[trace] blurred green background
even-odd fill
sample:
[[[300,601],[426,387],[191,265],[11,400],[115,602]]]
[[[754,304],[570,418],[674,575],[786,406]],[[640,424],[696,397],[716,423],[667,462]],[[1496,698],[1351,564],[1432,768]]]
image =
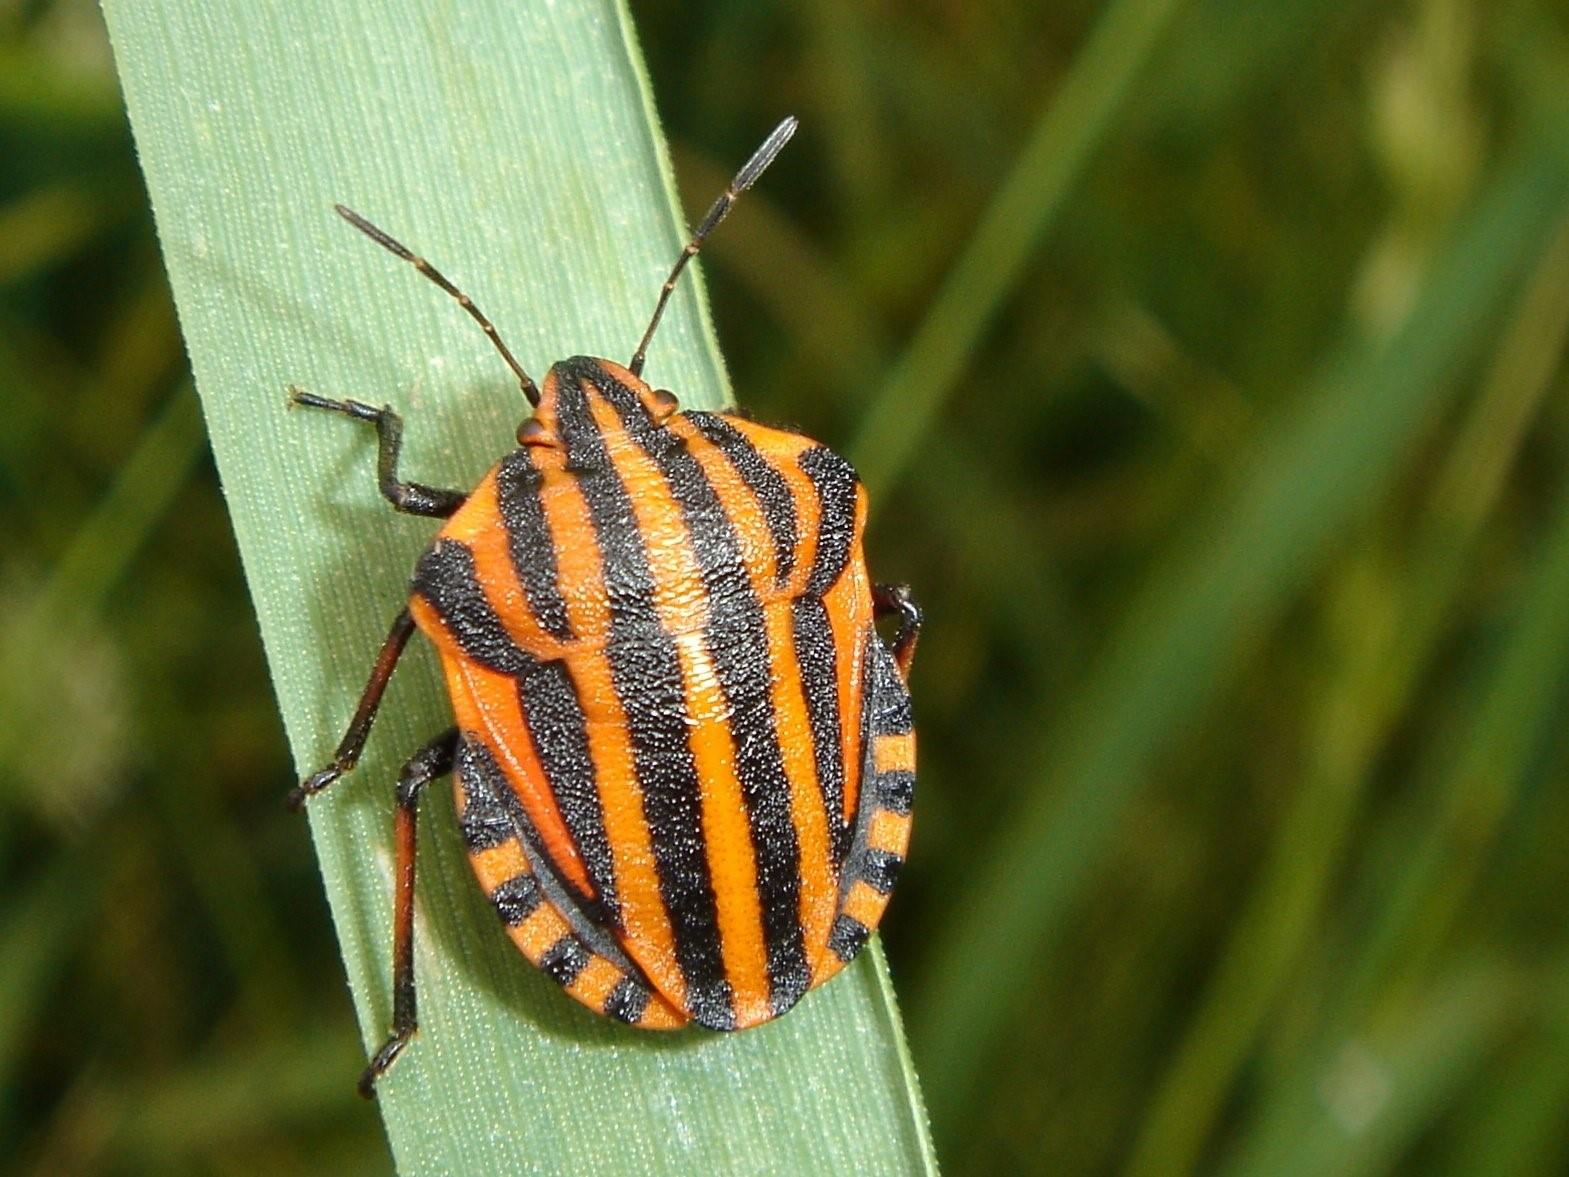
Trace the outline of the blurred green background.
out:
[[[802,116],[800,138],[704,253],[714,312],[740,399],[761,418],[791,422],[852,454],[872,487],[874,567],[916,586],[929,619],[916,675],[923,780],[914,857],[883,934],[947,1173],[1558,1173],[1569,1169],[1569,740],[1569,418],[1563,359],[1569,324],[1569,10],[1545,0],[1151,0],[789,5],[639,4],[639,30],[688,209],[696,212],[783,111]],[[0,1168],[15,1173],[387,1172],[376,1113],[351,1091],[360,1049],[305,827],[279,804],[291,774],[221,496],[211,470],[97,8],[84,0],[0,0],[0,997]]]

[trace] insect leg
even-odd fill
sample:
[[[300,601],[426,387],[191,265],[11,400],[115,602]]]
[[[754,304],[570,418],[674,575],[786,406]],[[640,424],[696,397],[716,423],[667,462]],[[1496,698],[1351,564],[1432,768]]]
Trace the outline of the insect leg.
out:
[[[430,487],[419,483],[398,481],[397,464],[401,445],[402,419],[389,407],[378,408],[353,400],[335,400],[319,396],[290,386],[289,397],[292,404],[336,412],[354,419],[374,423],[378,434],[378,484],[381,494],[400,512],[429,517],[446,518],[453,514],[467,497],[463,492]]]
[[[393,1017],[391,1035],[379,1049],[359,1079],[358,1091],[367,1098],[373,1097],[376,1082],[391,1065],[418,1028],[413,953],[417,805],[424,786],[452,771],[458,738],[456,727],[434,738],[405,762],[397,784],[395,829],[396,863],[395,867]]]
[[[901,676],[908,679],[923,618],[922,611],[913,598],[908,585],[876,584],[873,590],[874,613],[879,617],[897,613],[900,618],[900,626],[892,645],[892,651]]]
[[[366,742],[388,682],[414,628],[414,623],[409,610],[406,606],[396,617],[383,644],[345,735],[340,742],[331,763],[309,776],[289,793],[286,802],[290,809],[298,810],[309,797],[323,790],[355,766]]]

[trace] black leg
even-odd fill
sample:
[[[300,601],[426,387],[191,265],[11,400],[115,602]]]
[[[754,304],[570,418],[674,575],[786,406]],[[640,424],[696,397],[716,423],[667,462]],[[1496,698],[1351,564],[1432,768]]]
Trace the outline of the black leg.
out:
[[[336,412],[354,419],[374,423],[378,434],[378,484],[381,494],[400,512],[421,516],[448,518],[461,506],[467,496],[463,492],[430,487],[416,482],[400,482],[397,477],[397,464],[401,442],[402,420],[390,407],[377,408],[354,400],[332,400],[291,387],[288,393],[292,404]]]
[[[340,743],[330,764],[312,774],[290,792],[286,802],[290,809],[298,810],[308,798],[324,789],[354,767],[366,742],[388,682],[414,628],[410,611],[405,607],[396,617],[381,649],[347,731]]]
[[[892,644],[892,652],[902,677],[908,679],[922,622],[922,612],[906,585],[876,584],[873,591],[874,612],[879,617],[897,613],[900,618],[900,626]]]
[[[451,773],[459,734],[454,727],[429,742],[406,762],[397,783],[395,829],[396,859],[395,868],[393,1018],[391,1035],[376,1053],[359,1080],[358,1090],[365,1098],[372,1098],[377,1080],[390,1067],[418,1028],[413,953],[417,805],[425,784]]]

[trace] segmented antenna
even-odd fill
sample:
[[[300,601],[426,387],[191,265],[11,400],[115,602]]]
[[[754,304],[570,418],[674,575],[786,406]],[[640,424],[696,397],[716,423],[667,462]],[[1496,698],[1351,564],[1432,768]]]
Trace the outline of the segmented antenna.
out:
[[[640,375],[645,362],[647,349],[680,275],[692,257],[696,255],[708,234],[722,221],[740,195],[752,186],[793,135],[798,125],[796,117],[789,116],[780,122],[742,167],[725,190],[713,203],[681,253],[664,284],[650,322],[628,366],[633,375]]]
[[[352,225],[385,249],[414,266],[417,270],[454,298],[479,325],[518,379],[524,396],[533,407],[539,404],[540,396],[537,386],[502,340],[496,328],[472,300],[429,263],[356,212],[341,204],[334,204],[335,211]]]

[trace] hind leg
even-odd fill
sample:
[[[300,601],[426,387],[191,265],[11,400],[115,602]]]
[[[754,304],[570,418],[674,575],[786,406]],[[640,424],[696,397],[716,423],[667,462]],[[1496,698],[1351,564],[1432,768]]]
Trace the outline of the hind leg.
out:
[[[417,1029],[417,1012],[413,954],[413,920],[415,885],[417,805],[425,785],[452,772],[458,737],[456,729],[449,729],[426,744],[405,763],[396,786],[395,861],[393,1017],[391,1035],[376,1053],[359,1080],[360,1095],[372,1097],[377,1080],[393,1063]]]

